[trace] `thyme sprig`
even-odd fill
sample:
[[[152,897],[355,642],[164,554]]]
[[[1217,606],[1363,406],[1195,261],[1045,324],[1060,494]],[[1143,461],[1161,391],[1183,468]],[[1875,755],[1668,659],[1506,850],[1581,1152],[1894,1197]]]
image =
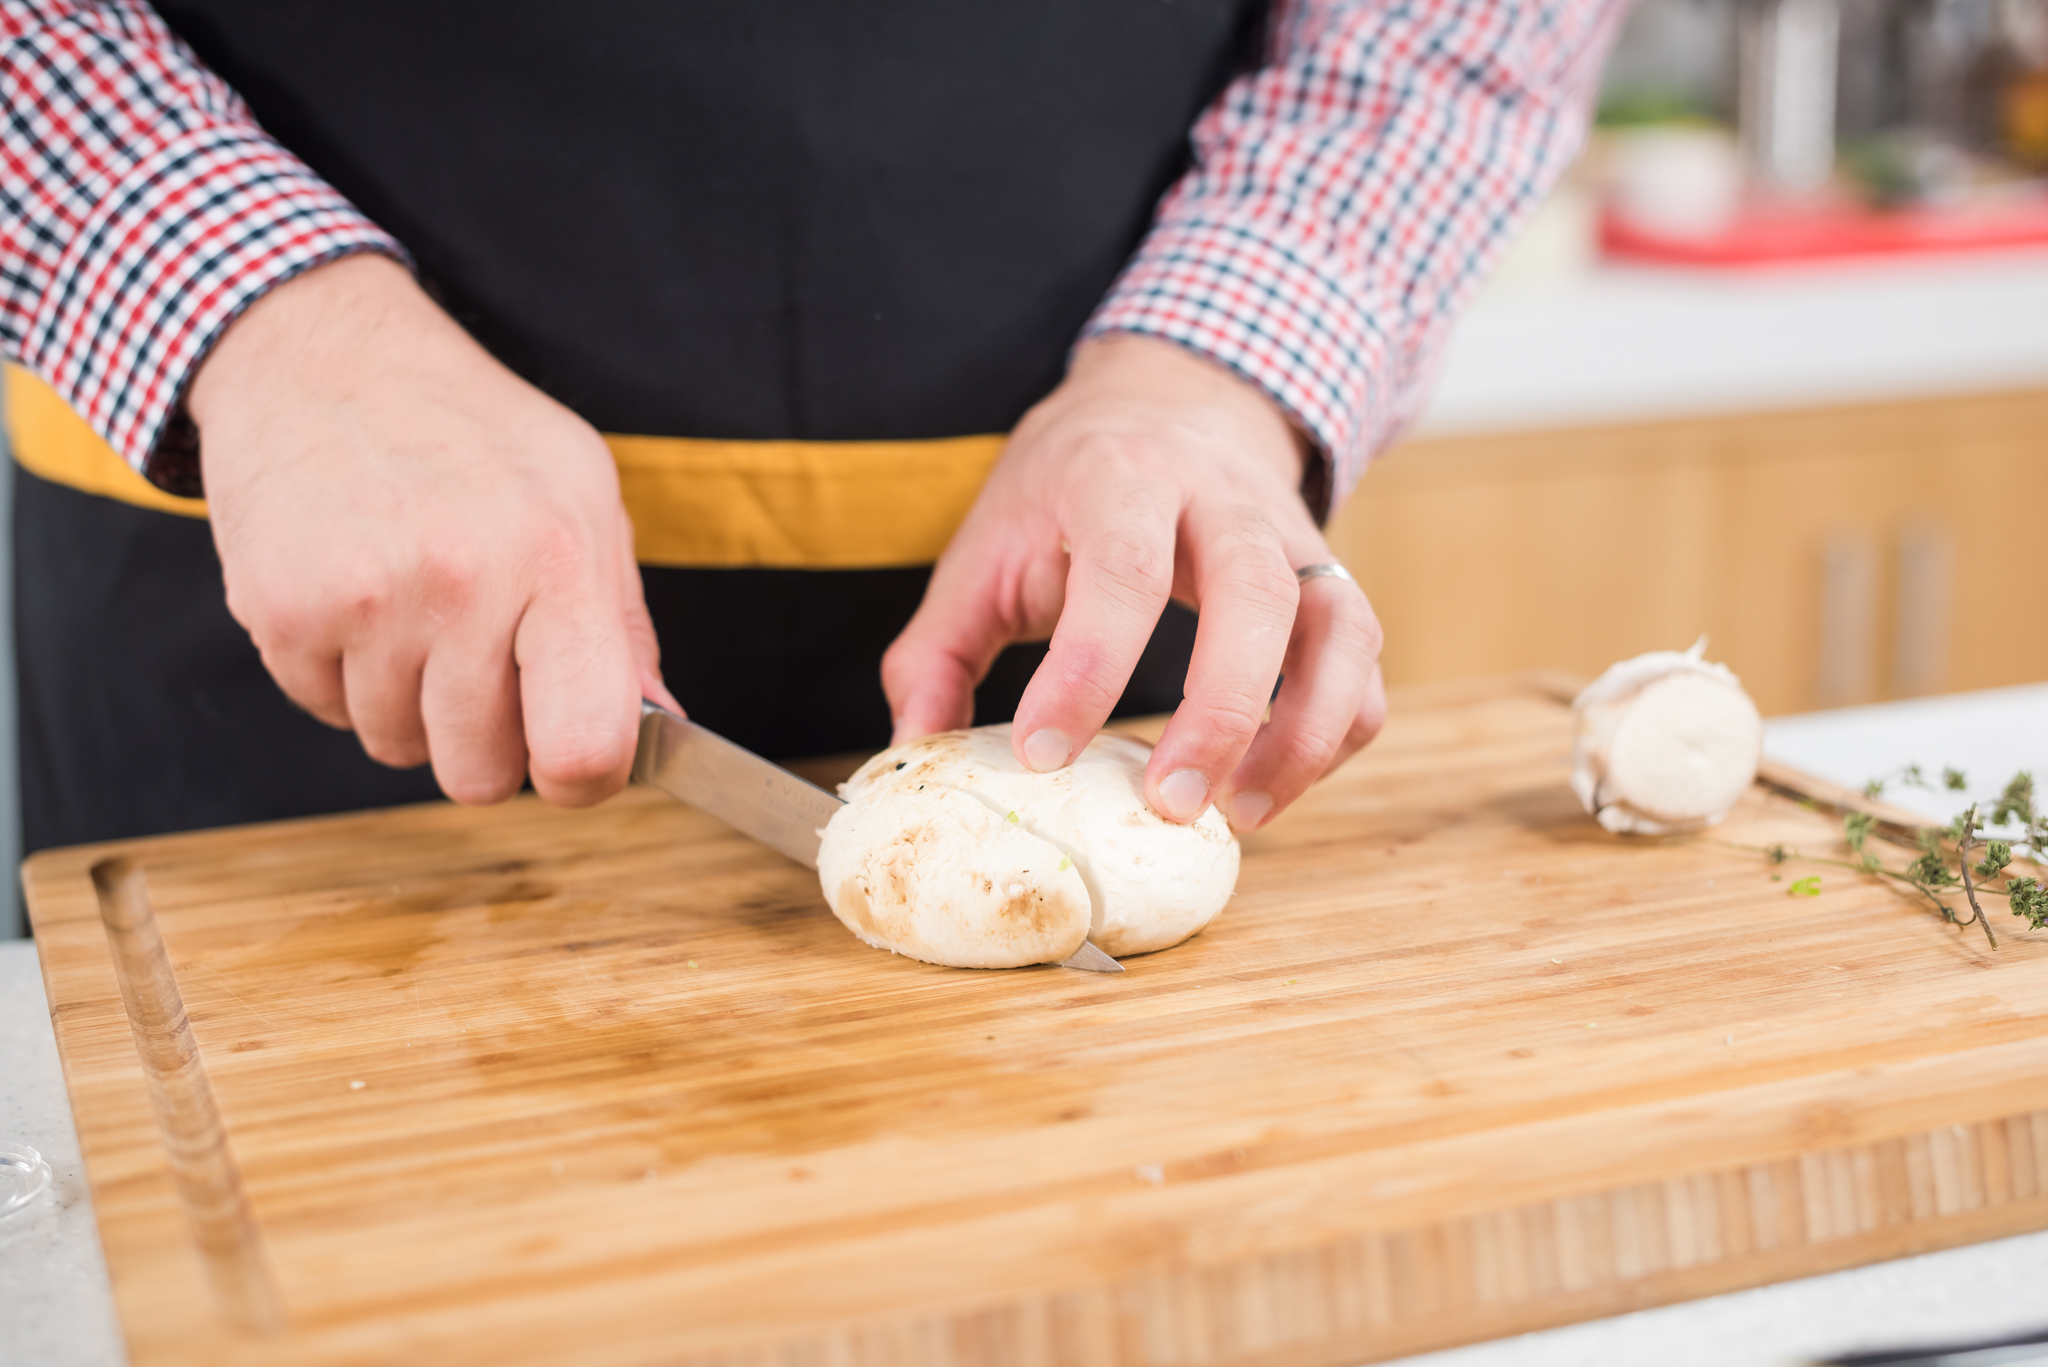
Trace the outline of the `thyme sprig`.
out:
[[[2041,879],[2008,873],[2017,849],[2038,866],[2048,864],[2048,813],[2036,809],[2034,778],[2023,770],[2009,782],[1986,814],[1974,802],[1944,827],[1923,827],[1918,830],[1919,855],[1903,869],[1888,868],[1868,844],[1880,825],[1873,814],[1849,809],[1843,814],[1843,832],[1853,861],[1804,856],[1782,843],[1760,851],[1773,866],[1792,859],[1845,868],[1907,886],[1926,899],[1948,922],[1960,926],[1979,924],[1993,950],[1998,941],[1980,897],[2004,897],[2012,914],[2023,919],[2031,930],[2048,927],[2048,887]],[[1935,790],[1936,786],[1913,764],[1865,784],[1863,794],[1875,800],[1893,783]],[[1938,778],[1941,790],[1962,791],[1968,786],[1964,773],[1946,767]],[[2018,834],[1987,836],[1985,828],[2018,826]],[[1961,918],[1952,903],[1958,890],[1970,914]]]

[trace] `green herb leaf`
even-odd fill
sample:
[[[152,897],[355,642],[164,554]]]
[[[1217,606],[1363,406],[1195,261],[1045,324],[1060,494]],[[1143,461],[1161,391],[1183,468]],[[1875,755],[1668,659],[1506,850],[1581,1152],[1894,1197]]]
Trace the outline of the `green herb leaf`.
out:
[[[1059,872],[1064,872],[1072,866],[1071,857],[1063,856],[1057,870]]]
[[[2038,930],[2048,926],[2048,889],[2034,878],[2009,878],[2006,891],[2012,913],[2026,920],[2030,928]]]
[[[1876,824],[1875,817],[1868,813],[1857,811],[1850,811],[1844,815],[1844,828],[1846,841],[1851,850],[1860,853],[1864,851],[1866,842]]]
[[[1994,877],[2011,862],[2011,846],[2004,841],[1993,841],[1988,844],[1986,856],[1975,864],[1975,871],[1980,877],[1988,878]]]
[[[1905,869],[1906,876],[1923,887],[1936,888],[1955,886],[1961,881],[1949,868],[1938,850],[1926,852]]]
[[[1787,895],[1794,897],[1815,897],[1821,894],[1821,876],[1811,875],[1794,881],[1787,889]]]
[[[2002,825],[2015,821],[2032,828],[2036,819],[2034,804],[2034,783],[2031,773],[2021,770],[2008,784],[1997,800],[1989,818],[1990,825]]]
[[[1012,810],[1007,815],[1007,820],[1013,824],[1018,824],[1019,819],[1016,811]]]
[[[1942,782],[1944,787],[1951,791],[1964,791],[1967,787],[1967,780],[1965,774],[1961,771],[1952,767],[1944,767],[1942,774]]]

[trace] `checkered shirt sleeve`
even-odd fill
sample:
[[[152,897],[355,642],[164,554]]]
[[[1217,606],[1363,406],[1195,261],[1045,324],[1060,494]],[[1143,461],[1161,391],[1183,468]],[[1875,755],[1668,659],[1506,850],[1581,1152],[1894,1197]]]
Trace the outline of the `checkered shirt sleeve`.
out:
[[[184,387],[223,329],[264,291],[319,263],[363,249],[405,258],[399,245],[262,131],[245,105],[139,0],[0,0],[0,82],[7,122],[0,134],[0,350],[50,383],[132,466],[149,474],[153,451],[190,442],[189,424],[177,416]]]
[[[1171,340],[1227,366],[1271,395],[1330,457],[1330,491],[1342,497],[1370,459],[1419,409],[1448,325],[1513,231],[1551,186],[1582,142],[1601,60],[1623,7],[1617,0],[1286,0],[1275,14],[1267,63],[1232,83],[1192,129],[1193,166],[1162,200],[1149,233],[1082,334],[1133,332]]]

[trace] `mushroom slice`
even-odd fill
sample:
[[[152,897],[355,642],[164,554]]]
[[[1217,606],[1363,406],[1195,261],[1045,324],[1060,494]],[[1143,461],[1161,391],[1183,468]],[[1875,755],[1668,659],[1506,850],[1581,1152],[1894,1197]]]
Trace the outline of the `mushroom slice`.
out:
[[[877,755],[840,788],[849,805],[828,824],[820,854],[821,883],[834,910],[863,940],[931,961],[972,967],[1060,961],[1077,949],[1082,936],[1117,957],[1162,949],[1186,939],[1214,918],[1234,890],[1240,851],[1227,825],[1213,808],[1189,826],[1164,821],[1145,804],[1142,784],[1150,747],[1127,736],[1101,734],[1067,767],[1045,774],[1025,770],[1012,755],[1008,725],[929,736]],[[1080,937],[1028,959],[975,874],[1000,849],[1008,864],[1075,880],[1082,888]],[[897,886],[875,873],[884,866],[918,871],[919,938],[904,940],[900,923],[877,918],[878,889]],[[1008,853],[1019,837],[1051,852],[1055,863]],[[957,853],[952,843],[970,838],[987,843],[987,854]],[[879,899],[888,906],[912,901],[890,891]],[[867,882],[848,885],[846,874],[857,867]],[[964,800],[982,808],[984,817],[959,804]],[[943,922],[943,942],[931,930]]]
[[[832,911],[854,934],[868,944],[928,962],[958,967],[1003,968],[1060,961],[1077,951],[1089,933],[1090,903],[1082,878],[1061,850],[995,812],[968,793],[929,784],[922,789],[890,786],[846,805],[828,822],[819,855],[819,877]]]

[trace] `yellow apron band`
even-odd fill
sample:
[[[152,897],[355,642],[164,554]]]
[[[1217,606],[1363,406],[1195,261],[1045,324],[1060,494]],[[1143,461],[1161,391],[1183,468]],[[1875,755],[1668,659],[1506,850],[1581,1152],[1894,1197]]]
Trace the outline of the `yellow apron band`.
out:
[[[874,568],[928,564],[935,561],[968,511],[1002,448],[1003,435],[874,442],[742,441],[606,435],[617,463],[623,500],[635,529],[637,558],[644,564],[678,567]],[[165,494],[138,474],[44,383],[19,366],[6,366],[6,408],[13,455],[30,472],[55,483],[155,510],[203,519],[205,502]]]
[[[147,508],[197,518],[206,517],[204,500],[177,497],[162,491],[138,474],[44,382],[19,365],[6,365],[5,402],[9,444],[15,459],[30,472],[51,482]]]

